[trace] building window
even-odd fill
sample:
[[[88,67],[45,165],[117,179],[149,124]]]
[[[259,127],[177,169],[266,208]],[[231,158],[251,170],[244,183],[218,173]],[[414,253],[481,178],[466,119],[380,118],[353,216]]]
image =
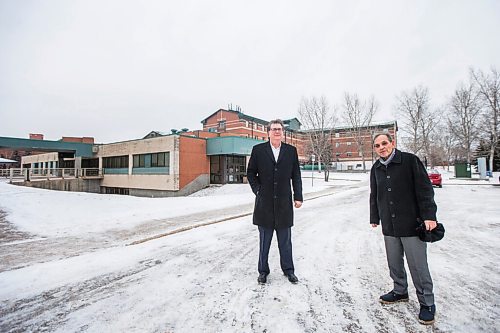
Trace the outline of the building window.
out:
[[[353,142],[346,142],[346,143],[349,147],[352,143]]]
[[[341,155],[342,154],[337,152],[335,155],[337,156],[335,157],[340,157]]]
[[[145,155],[133,155],[133,166],[134,168],[141,167],[145,167]]]
[[[103,191],[105,194],[114,194],[125,195],[129,195],[129,189],[127,188],[108,187],[107,187],[105,187],[104,186]]]
[[[169,174],[169,162],[170,152],[158,152],[160,153],[155,153],[141,154],[133,155],[133,167],[132,174]]]
[[[352,153],[350,152],[348,152],[346,153],[347,157],[351,157],[352,155]]]
[[[128,155],[123,155],[125,156],[105,157],[103,159],[103,168],[128,168],[129,164],[129,159]]]
[[[226,129],[226,120],[222,120],[218,121],[218,128],[223,130]]]
[[[340,137],[340,133],[336,132],[338,133],[335,133],[335,137],[338,138]]]
[[[160,152],[162,153],[157,153],[151,154],[152,159],[151,162],[151,167],[162,167],[169,166],[169,153],[167,152]]]
[[[341,145],[340,144],[338,141],[335,145],[336,149],[337,148]]]

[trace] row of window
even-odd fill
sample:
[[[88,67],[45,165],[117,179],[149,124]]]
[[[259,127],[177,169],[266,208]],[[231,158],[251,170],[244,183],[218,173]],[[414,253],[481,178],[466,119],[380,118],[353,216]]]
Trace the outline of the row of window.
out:
[[[352,157],[353,152],[352,154],[352,152],[347,152],[344,154],[348,157]],[[336,153],[335,154],[336,157],[339,157],[343,154],[338,152]],[[358,156],[362,156],[361,152],[358,152]]]
[[[133,155],[133,168],[144,168],[165,167],[169,167],[170,157],[169,159],[170,152],[161,152],[159,153],[139,154]],[[129,155],[125,155],[121,156],[105,157],[103,159],[103,168],[129,168]]]
[[[129,164],[129,158],[126,154],[125,156],[103,157],[103,168],[128,168]]]
[[[141,154],[137,155],[133,155],[133,167],[136,168],[159,167],[169,167],[169,152],[160,152],[162,153]]]
[[[36,169],[57,168],[58,166],[58,162],[56,161],[50,161],[48,162],[40,162],[32,163],[32,168]]]
[[[107,187],[101,187],[101,193],[108,194],[114,194],[125,195],[129,195],[129,189],[127,188],[108,187]]]

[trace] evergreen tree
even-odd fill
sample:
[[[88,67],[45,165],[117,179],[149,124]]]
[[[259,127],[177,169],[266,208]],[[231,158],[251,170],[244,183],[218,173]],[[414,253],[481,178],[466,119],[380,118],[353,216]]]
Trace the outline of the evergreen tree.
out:
[[[490,146],[488,142],[484,140],[480,140],[479,147],[475,150],[473,158],[472,163],[473,164],[477,165],[477,159],[481,157],[486,157],[487,169],[489,172]],[[495,153],[493,164],[493,171],[500,171],[500,144],[496,146]]]

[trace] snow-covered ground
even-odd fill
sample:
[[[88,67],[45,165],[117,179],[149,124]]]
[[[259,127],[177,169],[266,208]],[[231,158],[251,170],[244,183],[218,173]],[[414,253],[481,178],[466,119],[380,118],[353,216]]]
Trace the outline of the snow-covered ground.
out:
[[[270,255],[271,273],[265,286],[257,285],[258,234],[250,219],[254,197],[248,185],[228,185],[206,189],[189,197],[153,199],[124,196],[46,191],[0,183],[0,331],[126,332],[500,332],[500,250],[500,189],[482,181],[458,181],[445,172],[443,189],[435,189],[439,220],[447,226],[444,240],[428,246],[430,268],[435,284],[437,322],[430,328],[417,323],[418,304],[414,290],[410,288],[410,303],[381,306],[377,300],[379,295],[391,289],[380,227],[372,230],[368,223],[368,175],[331,173],[332,181],[325,183],[317,173],[313,181],[308,173],[302,173],[306,199],[303,207],[295,211],[295,225],[292,230],[296,273],[300,280],[298,285],[291,285],[280,272],[277,246],[274,240]]]

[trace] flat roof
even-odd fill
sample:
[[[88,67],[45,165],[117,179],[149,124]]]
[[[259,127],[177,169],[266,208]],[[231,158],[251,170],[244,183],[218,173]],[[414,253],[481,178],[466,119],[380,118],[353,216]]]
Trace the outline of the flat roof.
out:
[[[75,156],[92,157],[93,153],[92,150],[93,144],[87,143],[74,142],[56,141],[32,139],[5,137],[0,137],[0,147],[12,149],[27,150],[49,152],[74,152]]]

